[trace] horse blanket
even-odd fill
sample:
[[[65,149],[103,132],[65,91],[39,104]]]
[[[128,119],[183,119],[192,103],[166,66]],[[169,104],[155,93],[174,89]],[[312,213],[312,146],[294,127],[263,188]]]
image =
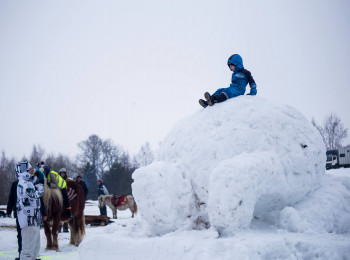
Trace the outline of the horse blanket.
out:
[[[127,204],[128,201],[127,196],[122,194],[121,196],[115,195],[111,198],[111,201],[114,206],[117,207]]]

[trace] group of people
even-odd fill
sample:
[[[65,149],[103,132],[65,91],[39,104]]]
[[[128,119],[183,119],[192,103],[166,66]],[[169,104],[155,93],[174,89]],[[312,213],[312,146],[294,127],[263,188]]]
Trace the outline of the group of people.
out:
[[[62,191],[62,195],[64,203],[65,213],[70,218],[72,218],[72,214],[71,207],[66,188],[67,172],[65,168],[60,169],[59,173],[52,170],[49,165],[47,165],[43,162],[36,164],[34,168],[32,166],[28,161],[21,161],[15,165],[15,169],[17,180],[12,183],[7,206],[7,216],[10,218],[13,210],[16,220],[19,258],[15,259],[37,259],[40,248],[40,226],[47,218],[47,213],[43,202],[44,186],[45,178],[47,181],[47,185],[51,188],[58,188]],[[80,175],[75,179],[83,188],[86,200],[88,189],[85,182],[82,179]]]

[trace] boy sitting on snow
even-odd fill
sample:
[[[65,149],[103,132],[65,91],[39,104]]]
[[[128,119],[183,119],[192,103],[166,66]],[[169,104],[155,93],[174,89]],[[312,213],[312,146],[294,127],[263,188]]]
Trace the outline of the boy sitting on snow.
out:
[[[199,101],[200,105],[204,107],[204,108],[208,106],[212,106],[216,103],[222,102],[226,100],[240,95],[244,95],[246,88],[247,84],[249,83],[251,89],[249,95],[257,95],[256,84],[251,74],[248,70],[244,69],[242,57],[238,54],[233,54],[235,55],[230,56],[227,63],[231,71],[233,72],[230,87],[218,89],[212,96],[206,91],[204,95],[206,101],[201,99]]]

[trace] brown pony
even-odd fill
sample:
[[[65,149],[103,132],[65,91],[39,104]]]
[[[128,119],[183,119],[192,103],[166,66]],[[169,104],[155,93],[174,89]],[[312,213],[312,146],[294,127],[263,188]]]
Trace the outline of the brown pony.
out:
[[[105,205],[109,206],[112,211],[114,220],[115,219],[117,219],[117,209],[120,210],[125,210],[129,208],[132,214],[132,218],[134,218],[134,214],[137,214],[138,208],[137,210],[137,205],[132,195],[127,195],[127,203],[124,205],[123,205],[116,207],[115,206],[112,202],[112,195],[102,195],[98,197],[98,203],[99,201],[98,207],[101,208],[105,206]]]
[[[72,180],[67,179],[67,190],[69,197],[72,209],[72,215],[73,217],[70,221],[69,218],[65,213],[65,211],[63,208],[63,199],[61,190],[57,188],[55,189],[50,189],[47,185],[45,179],[45,189],[43,197],[44,202],[47,213],[47,219],[44,223],[44,227],[45,233],[47,240],[47,250],[54,250],[58,251],[58,242],[57,240],[59,225],[61,221],[68,221],[69,225],[71,231],[70,244],[78,246],[81,242],[85,234],[85,218],[84,214],[85,202],[85,197],[84,192],[81,186],[76,182]]]

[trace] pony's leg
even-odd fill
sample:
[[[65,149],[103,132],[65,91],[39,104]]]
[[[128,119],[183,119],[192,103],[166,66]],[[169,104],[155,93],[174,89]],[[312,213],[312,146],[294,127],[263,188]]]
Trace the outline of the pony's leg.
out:
[[[116,219],[117,219],[117,208],[114,208],[113,211],[113,218]]]
[[[69,223],[70,231],[71,231],[70,234],[70,244],[75,245],[77,245],[77,235],[78,237],[77,231],[77,227],[76,218],[74,215],[73,218],[67,223]]]
[[[51,228],[49,223],[45,221],[43,222],[44,226],[45,236],[46,236],[47,242],[46,250],[51,250],[52,248],[52,241]]]
[[[134,213],[135,211],[134,204],[130,202],[129,201],[127,205],[130,210],[132,214],[132,216],[130,217],[134,218]]]
[[[76,228],[77,232],[76,245],[78,246],[82,241],[84,237],[85,233],[85,222],[84,209],[81,209],[78,213],[76,217]]]
[[[132,214],[132,216],[130,217],[134,218],[134,211],[133,207],[131,207],[129,208]]]
[[[58,249],[58,242],[57,238],[58,236],[58,231],[60,222],[60,218],[58,218],[54,220],[52,226],[52,235],[53,239],[52,244],[52,249],[58,251],[59,247]]]

